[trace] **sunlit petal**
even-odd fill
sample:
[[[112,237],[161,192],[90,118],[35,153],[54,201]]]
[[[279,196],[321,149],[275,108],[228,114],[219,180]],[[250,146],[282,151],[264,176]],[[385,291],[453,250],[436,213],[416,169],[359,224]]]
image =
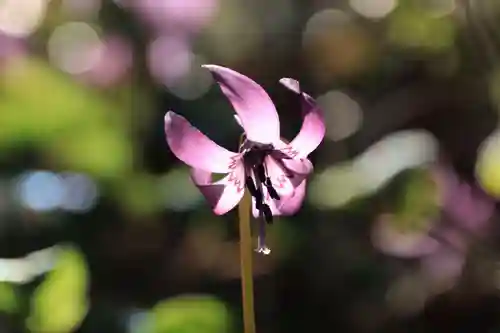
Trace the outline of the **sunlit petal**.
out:
[[[176,157],[185,163],[194,168],[217,173],[226,173],[231,171],[231,166],[235,158],[237,158],[238,154],[231,152],[215,143],[194,127],[183,117],[169,110],[165,116],[165,130],[167,142],[170,148]]]
[[[273,102],[263,88],[258,84],[249,78],[237,72],[227,68],[215,65],[204,65],[204,67],[211,71],[215,79],[220,86],[222,91],[229,100],[239,117],[241,124],[245,131],[247,138],[252,141],[264,144],[268,144],[273,143],[279,140],[280,130],[280,125],[278,116]]]
[[[280,81],[285,87],[296,93],[301,95],[303,118],[303,122],[300,130],[296,137],[289,143],[295,158],[304,158],[317,148],[324,138],[326,131],[325,121],[321,110],[312,97],[300,90],[299,82],[293,79],[287,78],[280,79]]]
[[[191,176],[195,184],[200,190],[212,208],[215,214],[222,215],[233,209],[240,201],[244,193],[244,168],[242,164],[238,164],[235,169],[219,181],[212,183],[212,173],[197,169],[191,169]]]

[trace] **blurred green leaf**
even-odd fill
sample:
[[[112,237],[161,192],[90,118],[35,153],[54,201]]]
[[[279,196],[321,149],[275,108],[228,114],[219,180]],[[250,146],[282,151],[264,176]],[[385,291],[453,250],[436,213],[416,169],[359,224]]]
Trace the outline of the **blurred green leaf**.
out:
[[[47,277],[43,283],[36,289],[31,301],[31,313],[27,320],[27,324],[30,330],[36,332],[66,333],[72,331],[80,325],[86,314],[88,309],[87,293],[88,281],[88,275],[85,261],[81,254],[76,249],[70,248],[66,248],[61,251],[59,260],[54,269]]]
[[[4,148],[22,143],[30,144],[49,151],[61,167],[87,171],[98,176],[106,176],[115,175],[130,166],[132,157],[131,146],[126,130],[127,118],[115,110],[111,103],[107,103],[99,94],[77,84],[36,58],[26,58],[7,68],[0,82],[0,126],[2,130],[0,134],[0,147]]]
[[[396,199],[395,215],[400,227],[406,230],[415,230],[426,229],[428,226],[428,222],[438,217],[439,211],[439,194],[437,185],[428,170],[419,168],[408,170],[402,173],[403,177],[401,186],[398,192]]]
[[[63,136],[53,142],[47,147],[50,153],[59,166],[73,170],[87,172],[98,177],[111,178],[117,178],[124,175],[131,169],[133,156],[132,146],[127,141],[120,131],[114,129],[96,125],[95,127],[90,127],[78,130]]]
[[[230,316],[226,307],[223,303],[215,298],[207,296],[182,296],[167,300],[156,305],[151,313],[151,319],[146,321],[148,326],[148,331],[151,333],[222,333],[229,331]],[[138,331],[146,333],[146,329]]]
[[[19,308],[19,300],[16,288],[12,285],[7,283],[0,283],[0,312],[9,313],[15,313]]]
[[[424,51],[437,52],[450,49],[454,44],[456,32],[457,29],[452,18],[448,17],[437,17],[422,9],[414,6],[404,6],[397,9],[389,18],[388,35],[389,40],[396,45],[407,48],[419,49]]]
[[[16,128],[21,127],[26,130],[25,134],[30,136],[34,139],[43,139],[55,135],[59,135],[57,131],[67,129],[71,126],[80,126],[84,123],[102,122],[108,108],[101,100],[56,71],[52,69],[45,63],[34,58],[23,58],[23,60],[15,63],[4,71],[0,85],[1,92],[0,99],[0,105],[4,109],[0,116],[0,124],[4,127],[11,124]]]
[[[119,182],[115,193],[120,205],[128,212],[140,215],[158,212],[159,210],[163,209],[162,203],[163,199],[160,195],[158,187],[158,181],[157,177],[143,173],[135,173],[126,177],[123,181]]]
[[[160,191],[162,195],[161,199],[163,206],[175,211],[185,211],[192,209],[204,200],[198,188],[194,184],[191,178],[189,167],[182,167],[173,169],[159,180]]]

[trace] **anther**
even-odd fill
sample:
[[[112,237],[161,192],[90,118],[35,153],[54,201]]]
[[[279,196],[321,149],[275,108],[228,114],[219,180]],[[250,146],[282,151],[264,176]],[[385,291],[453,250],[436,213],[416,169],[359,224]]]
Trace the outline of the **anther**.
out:
[[[262,253],[264,255],[269,255],[271,253],[271,249],[265,245],[261,245],[263,246],[259,246],[256,250],[257,253]]]
[[[265,222],[268,224],[272,224],[273,222],[273,216],[270,207],[266,204],[262,204],[260,210],[262,213],[264,217]]]
[[[273,188],[275,187],[270,186],[268,187],[267,188],[268,192],[272,199],[276,200],[280,200],[281,199],[279,195],[275,189]]]
[[[263,202],[262,201],[262,197],[263,198],[262,192],[258,189],[257,188],[254,183],[252,178],[250,177],[251,176],[247,177],[245,182],[246,186],[250,193],[255,199],[257,203]]]
[[[270,254],[271,251],[269,247],[267,247],[265,242],[266,234],[266,227],[265,223],[262,219],[260,220],[259,221],[259,233],[257,241],[257,248],[254,250],[257,252],[266,255]]]
[[[267,177],[265,182],[263,183],[266,185],[268,192],[272,199],[276,200],[280,200],[280,196],[279,195],[272,185],[272,183],[270,179],[270,177]]]
[[[256,169],[257,173],[257,176],[262,183],[264,183],[266,180],[266,176],[265,169],[263,164],[259,164]]]
[[[264,184],[267,186],[272,186],[272,183],[270,177],[266,177]]]

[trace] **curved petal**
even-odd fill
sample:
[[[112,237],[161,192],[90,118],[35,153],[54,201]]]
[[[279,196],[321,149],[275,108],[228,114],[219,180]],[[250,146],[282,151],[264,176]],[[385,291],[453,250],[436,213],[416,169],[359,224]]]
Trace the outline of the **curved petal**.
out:
[[[290,144],[286,142],[282,140],[274,145],[275,149],[272,154],[275,159],[283,161],[283,162],[288,169],[294,172],[301,174],[310,174],[314,169],[311,161],[307,157],[301,158],[298,157],[298,153]]]
[[[271,199],[265,186],[263,190],[266,203],[270,208],[273,216],[285,216],[294,215],[301,207],[304,201],[305,196],[306,192],[306,180],[303,180],[301,184],[297,187],[296,187],[294,192],[289,196],[280,198],[282,200],[275,200]],[[255,218],[259,218],[259,212],[256,207],[255,199],[252,197],[252,213]]]
[[[299,153],[293,149],[293,147],[282,139],[275,146],[276,151],[273,151],[272,156],[276,159],[282,161],[286,168],[296,173],[309,175],[314,169],[312,163],[309,159],[305,158],[301,158],[297,157]]]
[[[242,164],[238,164],[234,170],[222,179],[212,184],[211,178],[212,174],[203,170],[197,169],[191,169],[191,177],[196,186],[198,187],[211,206],[215,214],[222,215],[233,209],[240,201],[244,194],[244,178],[245,180],[244,168]]]
[[[289,196],[294,192],[295,188],[299,186],[308,175],[312,169],[309,169],[310,165],[302,161],[296,160],[280,159],[276,159],[268,155],[265,159],[265,163],[268,174],[275,189],[282,196]]]
[[[298,174],[307,176],[308,175],[314,170],[312,162],[309,159],[305,158],[303,159],[283,159],[282,161],[286,168],[295,173]]]
[[[290,196],[282,199],[279,206],[277,208],[279,212],[277,215],[292,215],[296,213],[301,207],[304,201],[306,192],[306,180],[303,180],[295,189],[294,193]]]
[[[293,79],[287,78],[282,78],[279,82],[287,88],[298,94],[300,94],[302,98],[302,110],[304,119],[300,130],[296,137],[291,141],[290,146],[297,152],[296,156],[299,158],[307,157],[310,153],[316,149],[322,141],[325,135],[326,129],[324,118],[321,110],[312,97],[300,90],[299,82]]]
[[[263,88],[251,79],[237,72],[227,68],[215,65],[202,65],[210,71],[220,86],[222,91],[229,100],[238,115],[239,119],[248,139],[255,142],[266,144],[270,144],[279,140],[280,130],[279,119],[273,102]]]
[[[279,164],[273,157],[267,156],[264,161],[267,170],[267,174],[270,179],[273,186],[280,196],[290,196],[294,191],[296,186],[291,180],[297,176],[292,172],[288,171],[284,166]]]
[[[239,154],[231,152],[215,143],[194,127],[183,117],[171,111],[166,113],[164,120],[166,139],[171,150],[176,157],[191,167],[215,173],[225,173],[230,172],[235,160],[238,158]]]

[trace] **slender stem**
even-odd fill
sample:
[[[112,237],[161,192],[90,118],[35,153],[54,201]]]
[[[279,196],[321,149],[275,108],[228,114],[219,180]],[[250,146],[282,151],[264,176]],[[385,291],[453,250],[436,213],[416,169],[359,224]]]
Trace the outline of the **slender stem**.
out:
[[[239,215],[240,247],[240,256],[241,278],[243,314],[244,328],[244,333],[255,333],[254,293],[253,292],[253,274],[252,263],[253,253],[250,215],[251,205],[251,197],[245,189],[245,193],[238,207]]]

